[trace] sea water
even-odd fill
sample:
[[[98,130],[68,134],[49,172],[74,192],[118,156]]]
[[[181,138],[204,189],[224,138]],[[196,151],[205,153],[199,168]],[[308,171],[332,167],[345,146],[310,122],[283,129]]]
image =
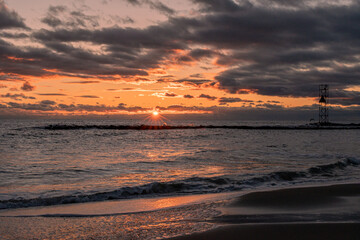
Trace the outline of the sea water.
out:
[[[360,130],[289,130],[205,128],[192,129],[145,130],[115,129],[85,126],[115,126],[120,125],[135,126],[143,123],[141,121],[119,120],[3,120],[0,124],[0,209],[55,205],[70,203],[104,201],[118,199],[126,199],[228,192],[261,188],[265,189],[284,186],[325,184],[351,182],[360,182]],[[300,123],[278,123],[202,121],[176,121],[171,125],[192,126],[209,125],[218,126],[291,124],[295,125]],[[48,126],[70,126],[69,128],[55,130]]]

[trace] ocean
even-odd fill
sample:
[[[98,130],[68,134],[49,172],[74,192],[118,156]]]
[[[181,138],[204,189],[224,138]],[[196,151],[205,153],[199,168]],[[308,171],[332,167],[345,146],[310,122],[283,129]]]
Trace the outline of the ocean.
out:
[[[150,198],[168,196],[180,196],[198,194],[221,193],[257,189],[267,189],[294,186],[360,182],[360,130],[307,130],[207,128],[150,130],[122,129],[108,126],[139,126],[143,121],[118,120],[3,120],[0,123],[0,210],[38,206],[60,205],[74,203],[98,202],[121,199]],[[225,126],[296,125],[300,123],[200,121],[173,121],[170,125],[185,126]]]

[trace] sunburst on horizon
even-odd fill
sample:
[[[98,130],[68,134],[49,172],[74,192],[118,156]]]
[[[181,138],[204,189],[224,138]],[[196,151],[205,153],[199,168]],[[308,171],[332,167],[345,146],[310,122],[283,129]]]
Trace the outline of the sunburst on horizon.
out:
[[[144,121],[146,125],[154,125],[158,126],[163,125],[167,125],[167,123],[168,119],[160,114],[160,111],[156,109],[154,109],[150,114],[150,115],[145,118]]]

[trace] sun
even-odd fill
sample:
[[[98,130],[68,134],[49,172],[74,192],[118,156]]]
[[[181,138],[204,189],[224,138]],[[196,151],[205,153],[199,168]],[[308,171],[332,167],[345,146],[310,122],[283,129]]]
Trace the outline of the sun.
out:
[[[157,117],[159,114],[159,112],[157,111],[153,111],[152,113],[153,117]]]
[[[167,125],[167,123],[165,123],[169,120],[161,114],[159,110],[154,108],[152,111],[149,111],[149,115],[144,119],[144,121],[146,124],[147,125],[154,126],[158,126]]]

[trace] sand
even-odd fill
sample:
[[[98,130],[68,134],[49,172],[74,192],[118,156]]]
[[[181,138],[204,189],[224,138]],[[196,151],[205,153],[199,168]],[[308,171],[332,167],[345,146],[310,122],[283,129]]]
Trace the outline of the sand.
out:
[[[220,225],[220,227],[201,233],[196,233],[191,235],[174,238],[172,239],[181,240],[204,239],[210,240],[215,239],[275,239],[279,240],[286,239],[355,239],[360,239],[360,184],[344,184],[339,185],[320,187],[308,187],[259,192],[249,193],[234,200],[230,204],[223,208],[223,214],[213,219],[214,223]]]
[[[207,195],[176,197],[166,197],[150,199],[122,200],[118,201],[68,205],[38,208],[33,208],[4,211],[0,214],[0,239],[175,239],[179,240],[186,239],[319,239],[360,239],[360,184],[342,184],[331,186],[294,188],[268,191],[259,191],[246,194],[236,193],[217,195]]]
[[[332,240],[358,240],[360,236],[360,223],[332,223],[292,224],[287,224],[265,224],[243,225],[234,225],[222,227],[202,233],[197,233],[189,236],[174,238],[171,239],[176,240],[226,240],[239,239],[256,240],[260,239],[295,240],[317,240],[321,239]]]

